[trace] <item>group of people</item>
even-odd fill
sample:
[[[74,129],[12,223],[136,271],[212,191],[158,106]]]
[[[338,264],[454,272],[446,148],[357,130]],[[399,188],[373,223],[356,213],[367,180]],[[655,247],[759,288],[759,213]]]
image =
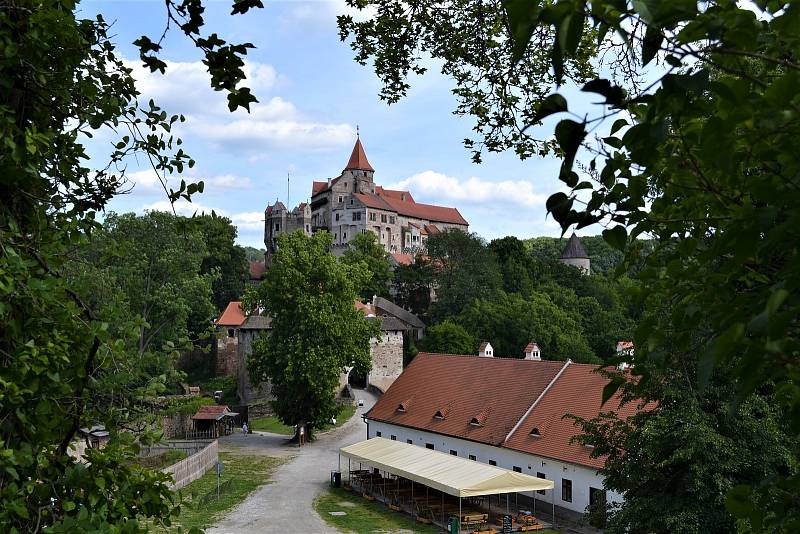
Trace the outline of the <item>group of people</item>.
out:
[[[294,425],[294,431],[298,438],[298,446],[300,447],[305,444],[305,425],[304,424],[300,425]],[[244,422],[242,426],[242,434],[246,435],[250,433],[250,430],[247,422]],[[335,417],[332,421],[333,425],[336,423]]]

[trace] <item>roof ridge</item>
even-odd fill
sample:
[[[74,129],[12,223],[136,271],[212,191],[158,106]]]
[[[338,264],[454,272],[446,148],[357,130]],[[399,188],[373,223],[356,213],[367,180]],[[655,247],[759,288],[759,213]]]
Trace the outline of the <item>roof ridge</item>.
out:
[[[503,441],[501,446],[504,446],[505,444],[531,413],[544,396],[572,363],[571,359],[567,359],[564,365],[543,390],[524,414],[517,422],[509,433],[508,433]]]

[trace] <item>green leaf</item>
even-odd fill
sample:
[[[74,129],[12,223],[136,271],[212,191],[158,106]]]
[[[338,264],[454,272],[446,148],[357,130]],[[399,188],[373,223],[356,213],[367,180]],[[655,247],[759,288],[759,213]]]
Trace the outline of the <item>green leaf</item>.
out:
[[[647,65],[656,56],[660,49],[663,38],[662,32],[659,28],[652,26],[648,26],[642,43],[642,66]]]
[[[512,50],[512,58],[515,63],[519,61],[524,55],[530,40],[537,25],[541,7],[538,1],[524,0],[503,0],[503,5],[505,10],[511,37],[513,45]]]
[[[577,151],[586,135],[585,127],[585,123],[579,123],[569,119],[566,119],[559,122],[555,129],[555,137],[560,147],[564,154],[564,158],[562,166],[562,174],[571,169]]]
[[[556,113],[569,111],[566,99],[561,95],[555,92],[554,94],[548,95],[542,102],[537,112],[532,119],[532,123],[537,123],[549,116]]]
[[[627,232],[624,226],[619,225],[609,229],[603,230],[602,235],[605,241],[612,247],[618,250],[624,251],[627,239]]]
[[[624,90],[620,87],[612,84],[609,80],[603,79],[595,79],[588,82],[582,87],[581,91],[586,92],[590,92],[602,95],[606,98],[606,102],[610,105],[618,107],[622,104],[626,94]]]

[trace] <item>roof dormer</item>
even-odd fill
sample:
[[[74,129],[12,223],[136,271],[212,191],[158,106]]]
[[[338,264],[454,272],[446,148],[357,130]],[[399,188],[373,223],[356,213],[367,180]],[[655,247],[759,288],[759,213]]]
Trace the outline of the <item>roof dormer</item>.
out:
[[[524,359],[527,360],[537,360],[535,361],[541,360],[541,352],[540,347],[536,343],[532,341],[532,342],[528,344],[524,350]]]
[[[493,357],[493,348],[489,342],[487,341],[480,344],[478,356],[481,357]]]

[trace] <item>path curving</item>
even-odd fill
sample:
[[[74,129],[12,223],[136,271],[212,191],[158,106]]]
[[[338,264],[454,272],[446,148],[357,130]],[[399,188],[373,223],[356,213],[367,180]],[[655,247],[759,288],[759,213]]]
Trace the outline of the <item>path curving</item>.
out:
[[[296,532],[305,534],[334,533],[339,532],[324,522],[313,509],[313,501],[329,484],[330,472],[338,468],[338,452],[340,447],[366,439],[366,426],[361,417],[374,403],[377,397],[363,390],[355,390],[356,397],[364,399],[364,407],[360,407],[347,423],[338,428],[319,435],[313,443],[300,448],[288,444],[286,437],[263,432],[247,436],[237,435],[220,439],[220,449],[231,451],[282,457],[297,455],[294,459],[278,468],[273,475],[270,483],[260,487],[214,526],[206,530],[210,534],[251,534]]]

